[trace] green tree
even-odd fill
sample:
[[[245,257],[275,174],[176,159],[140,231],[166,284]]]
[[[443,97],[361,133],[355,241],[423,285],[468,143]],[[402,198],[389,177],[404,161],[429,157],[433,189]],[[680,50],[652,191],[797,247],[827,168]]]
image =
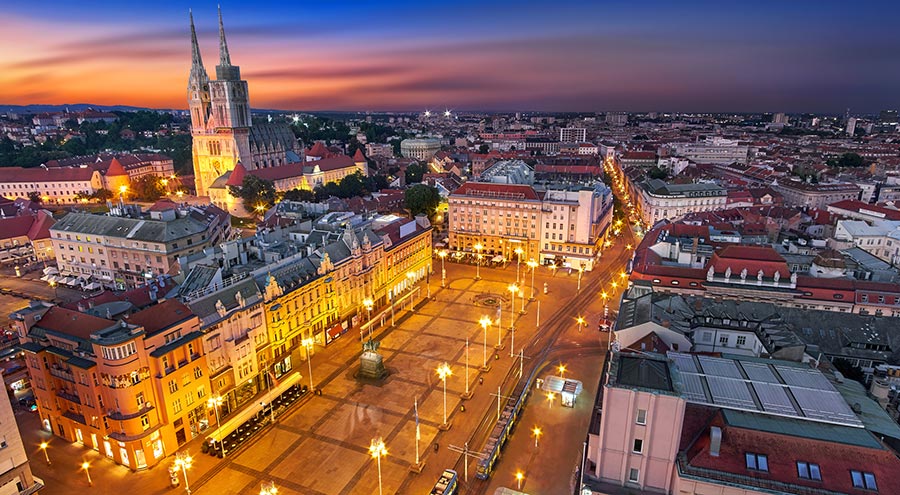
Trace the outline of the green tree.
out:
[[[654,179],[658,179],[665,180],[668,176],[667,171],[658,167],[654,167],[649,170],[647,174],[650,178]]]
[[[159,177],[152,175],[145,175],[132,182],[129,188],[132,197],[137,200],[151,202],[160,199],[165,193],[165,189],[161,182]]]
[[[283,199],[290,201],[312,202],[316,201],[316,196],[314,192],[309,190],[299,189],[293,189],[284,193]]]
[[[339,188],[340,192],[339,197],[344,198],[350,198],[364,195],[367,192],[366,187],[365,178],[359,170],[353,174],[348,175],[342,178],[339,184]]]
[[[276,190],[273,182],[247,174],[244,179],[241,187],[229,186],[231,194],[242,199],[243,205],[246,210],[250,212],[268,209],[274,205],[276,198]]]
[[[407,210],[414,216],[423,213],[427,214],[429,217],[433,215],[441,199],[437,188],[424,184],[417,184],[405,190],[405,205]]]
[[[479,146],[479,153],[482,154],[487,154],[489,151],[489,145],[487,144],[483,144]]]
[[[90,195],[90,198],[96,200],[99,204],[103,204],[110,200],[114,198],[114,193],[108,189],[102,188]]]
[[[420,183],[426,170],[425,165],[420,164],[417,162],[415,162],[406,167],[406,180],[407,184]]]
[[[858,153],[843,153],[837,160],[832,159],[827,161],[827,163],[830,167],[849,168],[858,168],[866,165],[865,161]]]
[[[35,203],[42,203],[43,199],[39,191],[31,191],[27,193],[27,196],[29,200]]]

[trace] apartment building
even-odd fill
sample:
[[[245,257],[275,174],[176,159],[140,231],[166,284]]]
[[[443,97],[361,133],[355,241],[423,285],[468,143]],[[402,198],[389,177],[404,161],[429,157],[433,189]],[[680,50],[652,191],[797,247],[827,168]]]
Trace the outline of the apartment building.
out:
[[[599,483],[647,493],[684,494],[738,493],[748,495],[779,493],[893,493],[900,490],[900,461],[889,440],[900,438],[900,428],[867,396],[862,385],[851,381],[832,382],[822,373],[805,364],[779,360],[760,360],[752,358],[727,358],[671,352],[666,354],[614,352],[608,369],[602,379],[602,405],[589,427],[588,471]]]
[[[641,181],[631,186],[634,191],[640,213],[644,222],[651,225],[661,220],[675,220],[691,213],[720,210],[725,208],[728,200],[726,189],[712,183],[670,184],[656,178]]]
[[[208,246],[218,244],[230,236],[230,218],[225,212],[214,206],[179,208],[173,203],[162,200],[150,209],[149,216],[138,216],[134,210],[120,211],[134,216],[97,215],[84,213],[69,213],[50,229],[52,245],[60,272],[84,279],[92,278],[103,285],[121,288],[140,286],[158,275],[178,273],[177,258],[200,251]]]
[[[859,200],[861,190],[859,186],[849,183],[843,183],[815,184],[791,180],[779,180],[771,187],[783,196],[785,205],[802,207],[824,209],[830,204],[841,201],[850,200]]]
[[[128,319],[111,320],[45,303],[35,303],[11,316],[18,333],[32,382],[43,427],[58,437],[98,451],[115,462],[134,470],[151,467],[173,452],[201,426],[200,408],[205,407],[203,397],[209,389],[205,360],[199,340],[198,319],[178,301],[168,301],[134,314]]]
[[[7,494],[33,494],[42,488],[43,482],[33,476],[24,444],[21,437],[10,401],[11,394],[4,394],[0,399],[0,455],[0,493]]]
[[[61,203],[77,203],[77,197],[81,192],[91,194],[104,187],[104,179],[100,172],[91,168],[52,168],[38,167],[32,168],[10,167],[0,167],[0,195],[9,199],[28,198],[30,193],[36,193],[44,202]]]
[[[585,128],[565,127],[567,128],[560,128],[560,134],[559,141],[565,143],[582,143],[587,141],[587,129]]]
[[[749,155],[749,147],[745,145],[741,145],[738,141],[715,137],[704,141],[687,143],[675,143],[670,146],[672,154],[686,158],[696,163],[706,164],[747,163]]]

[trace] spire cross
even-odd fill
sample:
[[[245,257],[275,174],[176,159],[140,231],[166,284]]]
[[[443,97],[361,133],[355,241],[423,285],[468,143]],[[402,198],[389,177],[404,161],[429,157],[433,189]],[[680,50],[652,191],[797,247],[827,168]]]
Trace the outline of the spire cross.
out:
[[[222,17],[221,7],[218,6],[219,27],[220,41],[220,66],[231,66],[230,56],[227,45],[224,28]]]

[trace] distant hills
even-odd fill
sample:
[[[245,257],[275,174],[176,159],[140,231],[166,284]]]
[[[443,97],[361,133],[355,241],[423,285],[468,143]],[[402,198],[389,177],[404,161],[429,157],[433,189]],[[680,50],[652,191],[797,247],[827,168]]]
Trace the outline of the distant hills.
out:
[[[93,109],[99,111],[137,111],[142,110],[159,111],[158,109],[121,105],[114,105],[110,106],[84,103],[78,103],[74,104],[50,105],[35,104],[25,105],[10,105],[0,104],[0,112],[4,113],[9,112],[14,112],[20,114],[29,114],[51,112],[63,112],[67,109],[71,112],[80,112],[89,109]]]

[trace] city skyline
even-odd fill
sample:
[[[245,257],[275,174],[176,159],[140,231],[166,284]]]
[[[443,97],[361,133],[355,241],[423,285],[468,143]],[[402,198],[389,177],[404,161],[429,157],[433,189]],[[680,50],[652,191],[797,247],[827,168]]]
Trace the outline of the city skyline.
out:
[[[836,3],[818,4],[814,11],[801,4],[760,3],[742,8],[702,2],[674,7],[664,4],[583,6],[565,2],[549,7],[534,3],[455,4],[451,6],[421,6],[404,2],[359,4],[351,8],[328,5],[297,5],[275,2],[251,8],[227,1],[222,7],[233,60],[251,84],[254,108],[318,111],[331,110],[385,111],[389,110],[584,111],[599,110],[729,112],[842,112],[847,107],[860,114],[900,106],[900,99],[892,89],[900,85],[900,69],[894,61],[900,37],[888,24],[897,6],[864,10]],[[0,103],[129,105],[159,108],[186,108],[185,89],[190,61],[189,2],[164,2],[151,8],[100,2],[81,10],[55,1],[9,7],[0,28]],[[217,59],[215,5],[195,4],[193,9],[202,51],[208,66]]]

